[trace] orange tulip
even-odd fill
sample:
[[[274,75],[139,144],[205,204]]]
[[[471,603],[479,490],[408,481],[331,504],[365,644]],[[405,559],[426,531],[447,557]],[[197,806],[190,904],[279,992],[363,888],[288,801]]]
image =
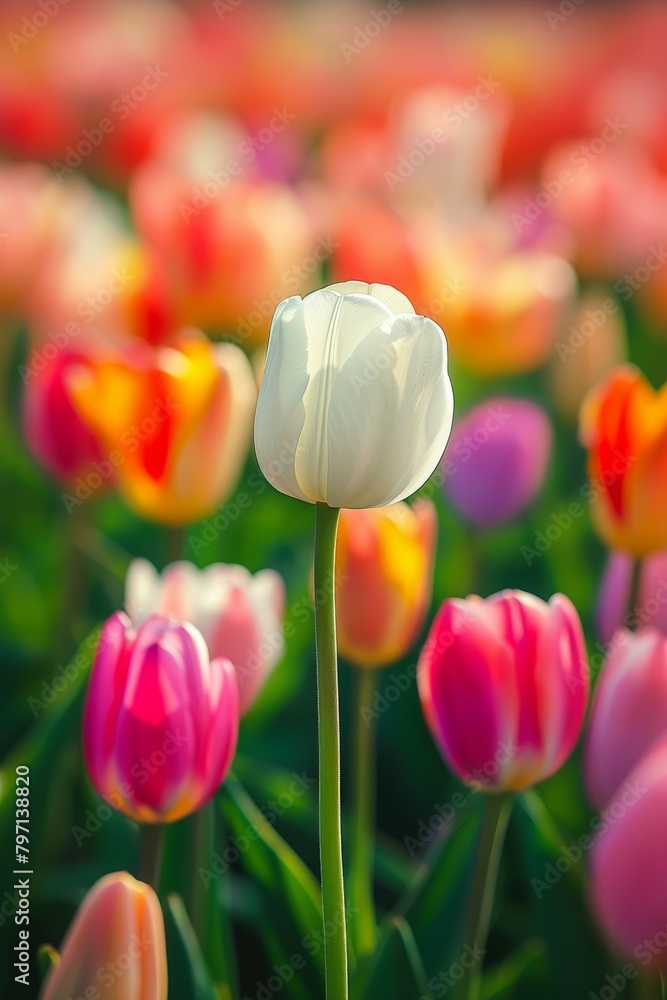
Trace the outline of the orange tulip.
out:
[[[667,547],[667,520],[664,515],[667,504],[667,387],[655,391],[640,371],[627,364],[616,369],[605,382],[590,392],[582,405],[580,424],[581,441],[588,450],[589,498],[595,527],[608,547],[625,550],[637,558]]]
[[[412,507],[402,502],[385,507],[342,511],[339,524],[336,566],[337,625],[340,654],[357,666],[370,668],[387,666],[399,659],[410,649],[424,620],[430,602],[437,528],[436,508],[428,499],[418,499]]]
[[[107,463],[113,467],[117,484],[128,505],[143,517],[169,524],[181,524],[201,518],[226,498],[237,480],[250,443],[256,391],[252,367],[241,349],[231,344],[213,345],[196,330],[183,330],[169,346],[144,347],[83,367],[72,376],[72,395],[76,409],[104,443]]]
[[[68,1000],[75,997],[101,997],[112,1000],[167,1000],[167,960],[163,917],[157,896],[151,887],[135,879],[125,872],[106,875],[90,889],[76,915],[64,941],[60,961],[50,973],[41,994],[41,1000]]]

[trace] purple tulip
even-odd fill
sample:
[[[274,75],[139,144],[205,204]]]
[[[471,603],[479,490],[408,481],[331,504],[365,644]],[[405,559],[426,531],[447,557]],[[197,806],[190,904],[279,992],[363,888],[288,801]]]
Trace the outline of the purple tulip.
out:
[[[467,413],[455,426],[441,466],[444,476],[444,492],[457,511],[467,520],[480,527],[494,527],[510,521],[524,510],[533,500],[542,486],[550,458],[552,435],[549,419],[542,409],[531,401],[502,397],[488,400]]]

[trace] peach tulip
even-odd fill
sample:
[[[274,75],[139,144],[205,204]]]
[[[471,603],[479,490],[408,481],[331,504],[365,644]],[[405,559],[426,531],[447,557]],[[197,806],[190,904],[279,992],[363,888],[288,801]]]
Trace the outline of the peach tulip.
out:
[[[569,263],[560,256],[537,249],[507,248],[458,247],[453,244],[450,267],[439,265],[440,272],[455,274],[456,280],[450,294],[444,298],[445,306],[442,317],[453,357],[473,373],[485,377],[520,373],[532,370],[545,363],[553,350],[561,316],[575,289],[575,274]]]
[[[656,392],[637,368],[627,365],[615,369],[605,381],[587,396],[582,406],[580,421],[580,437],[588,451],[589,495],[593,523],[605,543],[611,548],[617,548],[639,557],[667,547],[667,519],[663,516],[667,502],[667,387]]]
[[[586,781],[589,797],[595,806],[600,807],[609,801],[656,738],[667,732],[667,638],[651,627],[636,634],[623,629],[616,634],[593,699],[586,746],[585,763]]]
[[[217,563],[200,570],[190,562],[181,561],[170,564],[161,574],[146,559],[136,559],[130,565],[125,582],[125,604],[127,612],[136,624],[150,614],[161,614],[183,621],[190,621],[202,632],[212,658],[224,657],[234,664],[239,685],[241,713],[245,713],[253,704],[270,674],[282,655],[284,647],[282,624],[285,602],[285,586],[279,574],[268,568],[253,575],[244,567]]]
[[[582,402],[588,392],[627,357],[625,326],[618,301],[613,297],[597,292],[590,292],[583,297],[573,312],[566,330],[562,332],[555,346],[555,355],[551,364],[551,381],[554,398],[559,411],[568,418],[576,420]]]
[[[396,661],[409,651],[423,622],[430,603],[437,529],[437,517],[434,505],[427,499],[418,499],[411,508],[406,502],[369,510],[343,510],[339,521],[336,564],[336,595],[338,640],[340,654],[358,667],[383,667]]]
[[[664,736],[655,742],[625,779],[596,822],[600,828],[591,850],[591,899],[594,912],[610,941],[624,954],[633,959],[635,967],[667,970],[667,856],[664,849],[667,836],[667,740]]]
[[[204,516],[227,497],[240,474],[250,441],[256,390],[251,364],[239,347],[231,344],[213,345],[196,330],[184,330],[167,346],[144,346],[82,368],[70,381],[77,410],[106,446],[108,462],[113,465],[120,491],[129,505],[142,516],[165,523],[182,524]]]
[[[59,963],[50,971],[40,996],[40,1000],[68,1000],[75,997],[99,997],[104,996],[105,1000],[167,1000],[167,961],[164,922],[158,898],[150,886],[135,879],[126,872],[117,872],[105,876],[93,885],[85,897],[65,937]]]
[[[583,634],[576,610],[566,597],[558,593],[548,603],[521,591],[505,591],[488,598],[447,599],[436,618],[418,663],[418,682],[423,711],[436,742],[452,770],[467,784],[484,786],[488,791],[518,791],[531,786],[557,771],[573,749],[582,727],[588,692],[588,669]]]
[[[150,616],[135,629],[124,612],[114,614],[104,626],[92,670],[84,711],[83,728],[84,755],[90,777],[99,794],[112,806],[141,823],[173,822],[195,811],[212,797],[227,773],[235,752],[239,718],[239,694],[236,674],[230,660],[221,658],[210,660],[204,637],[188,622],[178,624],[158,616]]]

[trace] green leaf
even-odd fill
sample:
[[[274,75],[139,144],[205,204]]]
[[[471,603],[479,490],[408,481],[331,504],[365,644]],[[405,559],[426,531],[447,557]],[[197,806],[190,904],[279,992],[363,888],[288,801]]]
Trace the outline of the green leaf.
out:
[[[550,968],[549,987],[541,995],[554,999],[569,995],[585,996],[598,991],[607,970],[605,952],[588,919],[582,873],[567,855],[576,855],[578,837],[569,841],[559,833],[547,811],[535,793],[520,797],[512,824],[519,838],[520,852],[532,927],[544,940]],[[579,850],[582,859],[585,853]]]
[[[37,955],[38,965],[42,982],[44,983],[49,973],[60,963],[60,956],[57,950],[51,944],[44,944],[38,947]]]
[[[538,939],[530,938],[518,949],[484,976],[481,991],[481,1000],[502,1000],[513,995],[516,985],[541,964],[545,953],[544,943]]]
[[[0,769],[0,853],[6,858],[14,854],[16,781],[16,767],[22,765],[30,768],[30,859],[33,866],[39,864],[44,856],[54,856],[62,842],[71,836],[68,809],[73,786],[79,779],[81,716],[83,694],[101,631],[99,625],[85,639],[65,669],[59,672],[57,678],[62,684],[37,689],[30,704],[37,715],[37,720]]]
[[[476,859],[477,844],[483,809],[483,794],[471,795],[460,811],[458,825],[439,839],[420,867],[410,888],[394,910],[394,916],[404,916],[412,929],[429,978],[446,969],[459,958],[463,944],[463,928],[469,890]],[[386,922],[382,929],[386,934]]]
[[[369,962],[362,968],[351,984],[351,1000],[376,1000],[379,996],[386,1000],[432,1000],[432,994],[429,989],[425,969],[411,928],[403,917],[393,917],[388,923],[387,931]]]
[[[312,872],[279,835],[234,776],[230,774],[225,783],[222,804],[227,825],[231,836],[226,848],[231,848],[239,863],[261,892],[262,912],[255,928],[264,942],[272,961],[282,967],[289,966],[300,969],[290,980],[291,994],[308,1000],[321,995],[324,971],[321,902],[319,886]]]
[[[167,897],[165,911],[165,925],[168,960],[169,986],[168,994],[169,1000],[182,1000],[186,997],[190,1000],[222,1000],[222,994],[217,994],[202,955],[200,947],[180,896],[173,894]],[[231,993],[226,996],[231,999]]]

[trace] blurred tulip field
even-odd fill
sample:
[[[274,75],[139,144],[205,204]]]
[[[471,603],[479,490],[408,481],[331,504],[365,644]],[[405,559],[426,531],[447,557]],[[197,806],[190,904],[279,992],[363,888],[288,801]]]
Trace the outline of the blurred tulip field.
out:
[[[661,1000],[667,993],[667,378],[667,8],[662,3],[549,0],[498,2],[251,0],[3,0],[0,10],[0,875],[0,997],[47,1000],[614,1000]]]

